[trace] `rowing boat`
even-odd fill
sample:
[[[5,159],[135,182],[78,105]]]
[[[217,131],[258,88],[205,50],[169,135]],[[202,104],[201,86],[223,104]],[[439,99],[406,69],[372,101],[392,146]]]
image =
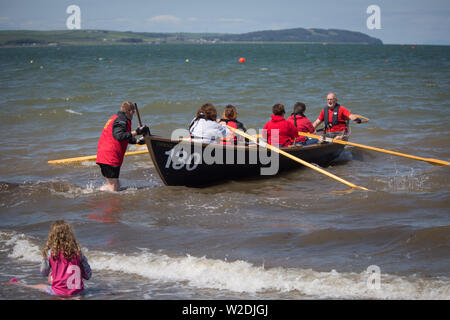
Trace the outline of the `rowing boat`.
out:
[[[216,184],[230,180],[237,180],[251,177],[264,176],[275,176],[281,172],[302,167],[299,163],[255,144],[243,145],[225,145],[214,143],[209,144],[205,143],[193,142],[188,139],[173,140],[156,136],[147,136],[145,139],[150,156],[159,175],[164,184],[170,186],[177,186],[200,187]],[[326,167],[341,154],[345,146],[335,143],[324,143],[307,146],[296,146],[281,148],[285,152],[311,163]]]

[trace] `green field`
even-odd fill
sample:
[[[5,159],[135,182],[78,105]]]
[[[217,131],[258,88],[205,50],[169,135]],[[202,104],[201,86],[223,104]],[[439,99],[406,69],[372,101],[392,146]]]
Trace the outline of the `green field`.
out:
[[[133,43],[137,44],[164,43],[171,42],[169,43],[197,42],[201,40],[206,34],[186,33],[148,33],[126,32],[99,30],[72,30],[50,31],[31,31],[26,30],[22,31],[0,31],[0,46],[18,46],[41,45],[95,45],[128,44]],[[208,36],[214,36],[214,34],[207,34]]]

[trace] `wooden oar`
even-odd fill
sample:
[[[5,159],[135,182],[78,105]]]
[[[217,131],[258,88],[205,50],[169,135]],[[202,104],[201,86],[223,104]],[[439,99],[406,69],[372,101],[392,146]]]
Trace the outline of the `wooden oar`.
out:
[[[63,164],[76,163],[86,161],[95,161],[97,157],[97,155],[89,155],[91,156],[86,156],[71,158],[54,160],[50,160],[49,159],[48,164]],[[125,156],[137,155],[142,154],[147,154],[148,152],[147,150],[143,150],[141,151],[134,151],[125,153]]]
[[[437,159],[419,157],[394,151],[369,146],[342,140],[329,138],[325,138],[325,141],[332,142],[345,145],[349,145],[370,150],[381,152],[394,155],[413,159],[427,162],[432,164],[437,165],[445,166],[450,165],[450,162],[445,161]],[[321,136],[303,132],[298,132],[298,134],[303,136],[320,139]]]
[[[240,130],[234,128],[227,125],[228,128],[235,133],[240,135],[252,141],[261,146],[269,149],[285,156],[301,164],[321,173],[326,175],[331,178],[343,183],[352,188],[355,188],[363,190],[368,191],[368,189],[364,187],[358,186],[354,184],[336,176],[328,172],[309,163],[286,152],[269,144],[262,145],[255,137],[247,134]]]
[[[139,112],[138,108],[136,103],[134,103],[134,104],[138,118],[140,128],[141,126],[142,128],[142,123]]]

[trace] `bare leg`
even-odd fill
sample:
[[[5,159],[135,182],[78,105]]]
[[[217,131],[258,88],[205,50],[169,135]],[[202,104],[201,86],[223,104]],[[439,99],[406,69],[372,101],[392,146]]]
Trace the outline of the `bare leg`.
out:
[[[46,292],[46,289],[48,285],[46,284],[28,285],[21,282],[16,278],[15,278],[11,280],[7,283],[10,284],[25,287],[29,288],[36,289]]]
[[[118,178],[105,178],[106,180],[106,184],[101,187],[100,186],[100,190],[105,191],[109,191],[113,192],[118,191],[120,186]]]
[[[30,288],[37,289],[42,291],[46,291],[46,289],[48,285],[44,284],[39,284],[35,285],[23,285]]]

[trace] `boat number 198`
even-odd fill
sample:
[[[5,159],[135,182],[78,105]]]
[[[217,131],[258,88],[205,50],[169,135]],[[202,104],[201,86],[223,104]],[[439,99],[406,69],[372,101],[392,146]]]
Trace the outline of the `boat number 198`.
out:
[[[168,156],[165,168],[169,168],[172,164],[172,168],[176,170],[180,170],[185,166],[187,171],[192,171],[197,167],[201,160],[201,155],[198,153],[193,153],[189,155],[185,150],[180,150],[178,151],[174,148],[164,153]]]

